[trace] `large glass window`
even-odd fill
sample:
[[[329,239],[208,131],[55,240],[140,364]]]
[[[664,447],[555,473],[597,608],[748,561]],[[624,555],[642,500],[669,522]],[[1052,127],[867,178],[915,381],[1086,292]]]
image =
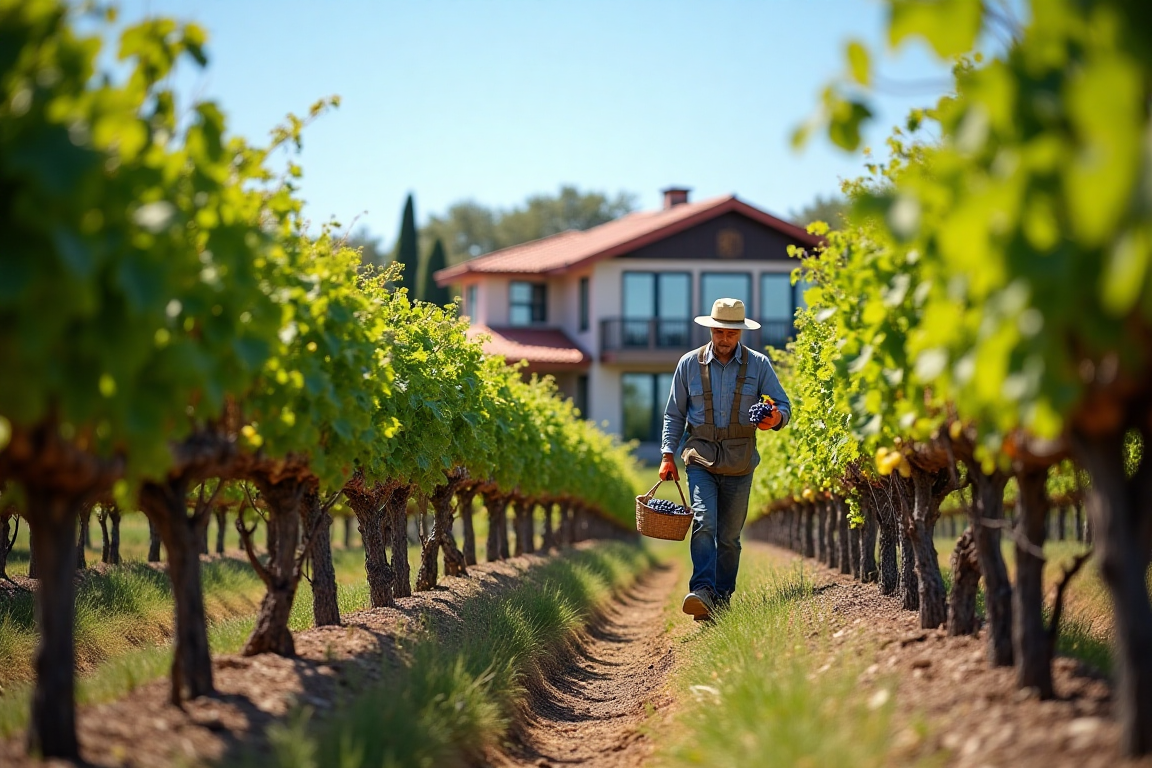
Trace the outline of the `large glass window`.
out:
[[[793,320],[795,311],[795,306],[790,274],[786,273],[762,273],[761,280],[760,319],[767,321]]]
[[[664,410],[671,390],[672,380],[672,373],[626,373],[622,375],[623,395],[623,428],[622,432],[624,440],[637,440],[641,442],[658,442],[661,436]]]
[[[576,380],[576,390],[574,400],[574,404],[579,411],[582,418],[589,419],[589,376],[585,374],[579,374]]]
[[[687,273],[626,272],[623,276],[623,345],[635,347],[687,347],[691,313],[691,275]]]
[[[510,304],[509,321],[511,326],[525,326],[545,323],[547,318],[546,305],[546,284],[515,281],[510,283]]]
[[[701,314],[709,314],[715,301],[720,298],[732,298],[741,300],[745,306],[747,316],[754,317],[751,299],[751,275],[747,273],[704,273],[701,280]]]
[[[589,305],[590,301],[589,292],[589,278],[583,276],[579,281],[579,331],[583,332],[588,330],[590,321],[589,316],[590,316]]]
[[[468,317],[475,323],[477,315],[477,300],[478,286],[474,284],[468,286],[465,293],[464,310]]]

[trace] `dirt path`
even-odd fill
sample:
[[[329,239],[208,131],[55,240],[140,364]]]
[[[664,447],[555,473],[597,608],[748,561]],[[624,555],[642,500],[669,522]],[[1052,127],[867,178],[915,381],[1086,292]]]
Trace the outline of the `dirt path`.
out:
[[[507,751],[492,758],[497,766],[583,766],[587,768],[628,768],[641,765],[655,747],[641,728],[649,712],[667,710],[674,701],[663,685],[673,665],[674,636],[692,628],[690,622],[675,622],[669,630],[670,597],[683,581],[679,566],[666,564],[651,571],[607,607],[600,620],[587,630],[574,652],[532,692],[525,721]]]

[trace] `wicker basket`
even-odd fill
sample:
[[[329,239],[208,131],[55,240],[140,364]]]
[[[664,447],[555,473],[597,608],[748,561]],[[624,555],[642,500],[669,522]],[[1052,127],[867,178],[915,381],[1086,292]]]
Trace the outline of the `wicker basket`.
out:
[[[684,514],[671,514],[652,509],[648,504],[663,480],[659,480],[646,494],[636,497],[636,529],[643,535],[653,538],[680,541],[684,539],[691,526],[694,516],[686,502],[678,480],[675,485],[680,494],[683,507],[688,511]]]

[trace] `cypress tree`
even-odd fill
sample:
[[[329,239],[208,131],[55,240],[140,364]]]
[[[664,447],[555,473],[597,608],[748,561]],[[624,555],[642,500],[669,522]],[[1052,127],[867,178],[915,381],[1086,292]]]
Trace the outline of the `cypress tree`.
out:
[[[403,266],[402,285],[408,288],[411,299],[416,297],[419,271],[419,256],[417,240],[417,231],[415,221],[413,196],[408,194],[403,213],[400,231],[393,258]]]
[[[427,258],[423,260],[420,278],[420,299],[441,306],[450,302],[451,298],[448,288],[438,286],[433,277],[436,271],[446,268],[446,254],[441,239],[437,238]]]

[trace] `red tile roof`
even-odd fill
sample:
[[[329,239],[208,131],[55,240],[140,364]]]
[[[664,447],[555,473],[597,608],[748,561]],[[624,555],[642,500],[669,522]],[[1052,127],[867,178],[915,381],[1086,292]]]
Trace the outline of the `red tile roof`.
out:
[[[503,356],[510,363],[526,360],[531,368],[564,369],[585,369],[592,359],[572,341],[563,331],[553,328],[490,328],[479,325],[472,325],[467,332],[470,338],[483,333],[491,337],[482,345],[485,353]]]
[[[805,229],[784,221],[739,200],[733,194],[674,206],[668,209],[636,212],[585,231],[571,230],[534,241],[496,251],[436,272],[434,276],[438,285],[447,285],[470,273],[501,274],[560,274],[589,263],[627,253],[729,212],[735,211],[779,231],[805,245],[814,246],[822,242],[821,238],[808,234]]]

